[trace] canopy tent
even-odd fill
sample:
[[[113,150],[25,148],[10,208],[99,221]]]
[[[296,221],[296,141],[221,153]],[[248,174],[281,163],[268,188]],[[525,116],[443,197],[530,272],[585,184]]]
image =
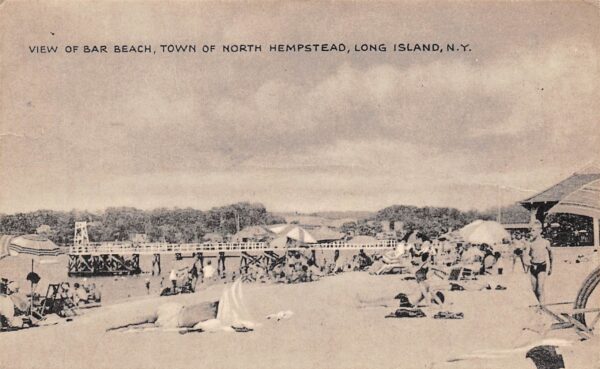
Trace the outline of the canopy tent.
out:
[[[473,244],[489,244],[487,245],[499,244],[506,240],[510,240],[510,235],[500,223],[493,221],[487,221],[480,220],[471,223],[461,229],[460,233],[464,240]]]

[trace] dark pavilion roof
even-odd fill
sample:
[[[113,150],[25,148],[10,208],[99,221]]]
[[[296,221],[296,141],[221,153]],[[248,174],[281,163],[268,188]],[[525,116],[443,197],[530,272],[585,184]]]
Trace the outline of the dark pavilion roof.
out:
[[[576,172],[566,179],[543,191],[527,199],[520,201],[520,204],[527,208],[540,203],[557,203],[570,194],[588,184],[592,182],[600,179],[600,168],[594,167],[589,167],[579,172]]]
[[[566,196],[555,206],[549,211],[555,213],[568,213],[582,215],[590,217],[600,217],[600,179],[587,184]]]

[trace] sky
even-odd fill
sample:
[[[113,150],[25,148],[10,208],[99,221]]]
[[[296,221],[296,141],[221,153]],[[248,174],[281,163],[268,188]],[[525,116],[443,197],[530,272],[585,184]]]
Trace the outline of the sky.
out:
[[[0,6],[0,214],[43,209],[101,209],[112,206],[209,208],[240,201],[260,202],[272,211],[377,210],[390,205],[445,206],[481,210],[529,197],[600,158],[598,46],[600,42],[598,5],[584,2],[445,2],[287,2],[275,3],[159,2],[85,3],[47,2],[35,4],[9,1]],[[434,43],[469,43],[470,52],[442,53],[397,52],[345,53],[223,53],[218,50],[222,44],[287,44],[316,42],[355,44]],[[215,44],[218,52],[187,54],[104,54],[64,53],[65,45],[151,45],[170,44]],[[61,51],[55,54],[30,53],[31,45],[57,45]]]

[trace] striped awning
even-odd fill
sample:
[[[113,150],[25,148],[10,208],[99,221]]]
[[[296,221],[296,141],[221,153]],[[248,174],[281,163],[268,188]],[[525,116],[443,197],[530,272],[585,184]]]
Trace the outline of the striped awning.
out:
[[[556,205],[550,209],[549,213],[568,213],[586,216],[596,218],[600,218],[600,179],[586,184],[566,196]]]
[[[11,238],[9,248],[10,250],[19,254],[23,254],[43,257],[46,256],[58,256],[64,252],[52,241],[45,237],[37,235],[24,235]]]

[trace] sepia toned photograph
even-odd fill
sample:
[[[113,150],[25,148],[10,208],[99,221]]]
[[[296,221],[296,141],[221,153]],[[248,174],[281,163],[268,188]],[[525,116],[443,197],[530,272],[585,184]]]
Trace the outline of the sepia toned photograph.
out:
[[[599,369],[600,363],[600,2],[596,1],[179,1],[175,0],[65,1],[0,0],[0,369],[131,369],[241,368],[322,369]]]

